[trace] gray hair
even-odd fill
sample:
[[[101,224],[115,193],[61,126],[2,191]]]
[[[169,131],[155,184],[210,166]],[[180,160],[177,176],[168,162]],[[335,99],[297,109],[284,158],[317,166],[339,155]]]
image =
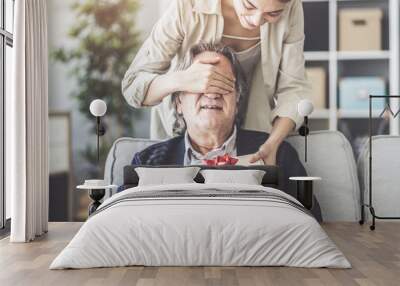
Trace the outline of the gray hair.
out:
[[[193,46],[190,50],[189,55],[184,58],[180,65],[178,65],[177,70],[186,70],[193,62],[196,56],[204,52],[214,52],[222,55],[228,59],[231,64],[234,76],[236,80],[235,85],[236,94],[237,112],[235,123],[238,128],[243,124],[245,113],[247,109],[248,96],[249,90],[245,75],[244,74],[239,62],[234,52],[230,47],[219,44],[204,43],[200,43]],[[186,124],[184,120],[183,115],[176,112],[177,118],[173,127],[174,134],[183,134],[186,128]],[[179,91],[172,94],[172,101],[176,111],[177,109],[177,103],[178,97],[183,91]]]

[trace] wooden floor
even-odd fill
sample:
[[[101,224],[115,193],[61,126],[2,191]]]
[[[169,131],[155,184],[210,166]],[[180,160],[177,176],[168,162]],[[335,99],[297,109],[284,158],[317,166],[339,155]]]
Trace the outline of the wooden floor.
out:
[[[400,285],[400,223],[379,221],[375,232],[371,232],[367,226],[360,226],[355,223],[346,223],[324,224],[324,228],[350,261],[354,268],[348,270],[328,269],[311,269],[280,267],[133,267],[78,270],[48,270],[49,265],[55,257],[66,245],[80,227],[82,223],[50,223],[49,233],[43,237],[29,244],[10,244],[7,238],[0,241],[0,286],[35,285],[66,285],[70,286],[79,285],[138,285],[143,286],[164,285],[168,286],[191,285],[225,285],[229,286],[240,285],[291,285],[380,285],[385,286]]]

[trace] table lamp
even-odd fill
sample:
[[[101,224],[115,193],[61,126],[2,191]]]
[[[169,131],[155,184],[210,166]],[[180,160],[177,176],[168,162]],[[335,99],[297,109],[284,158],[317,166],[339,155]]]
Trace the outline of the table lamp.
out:
[[[105,114],[107,110],[107,106],[105,102],[100,99],[96,99],[91,102],[91,103],[89,108],[92,115],[96,117],[96,125],[97,145],[97,160],[99,164],[100,149],[99,151],[99,137],[104,135],[105,133],[105,129],[104,125],[101,124],[101,117]]]
[[[314,177],[305,176],[301,177],[290,177],[289,179],[297,182],[297,198],[307,209],[311,210],[313,206],[313,181],[321,180],[321,177]],[[314,106],[310,100],[305,99],[300,101],[297,107],[298,114],[304,118],[304,123],[299,129],[299,134],[305,137],[305,162],[307,162],[307,137],[309,133],[308,122],[308,116],[313,112]]]

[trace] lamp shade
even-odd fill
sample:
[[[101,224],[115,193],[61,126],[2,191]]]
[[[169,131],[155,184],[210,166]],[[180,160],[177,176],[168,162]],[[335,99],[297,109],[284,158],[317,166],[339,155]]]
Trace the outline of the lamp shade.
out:
[[[101,117],[102,116],[106,113],[107,109],[107,105],[106,104],[103,100],[99,99],[96,99],[92,101],[89,108],[92,115],[97,117]]]
[[[313,112],[314,108],[313,104],[310,100],[304,99],[300,101],[298,105],[298,112],[300,115],[300,116],[304,117],[308,116]]]

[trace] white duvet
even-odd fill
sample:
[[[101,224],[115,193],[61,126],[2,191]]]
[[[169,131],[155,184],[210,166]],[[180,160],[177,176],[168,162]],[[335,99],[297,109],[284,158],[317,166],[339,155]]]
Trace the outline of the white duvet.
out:
[[[87,220],[72,240],[50,265],[50,269],[108,267],[134,265],[157,266],[203,266],[207,265],[222,266],[280,266],[350,268],[350,264],[313,217],[300,209],[279,199],[266,199],[249,196],[205,197],[178,196],[172,197],[128,199],[140,192],[161,192],[177,190],[184,191],[213,192],[253,190],[283,197],[292,202],[299,204],[295,199],[276,189],[253,185],[211,184],[180,184],[173,185],[137,187],[126,190],[106,200],[99,208],[98,212]]]

